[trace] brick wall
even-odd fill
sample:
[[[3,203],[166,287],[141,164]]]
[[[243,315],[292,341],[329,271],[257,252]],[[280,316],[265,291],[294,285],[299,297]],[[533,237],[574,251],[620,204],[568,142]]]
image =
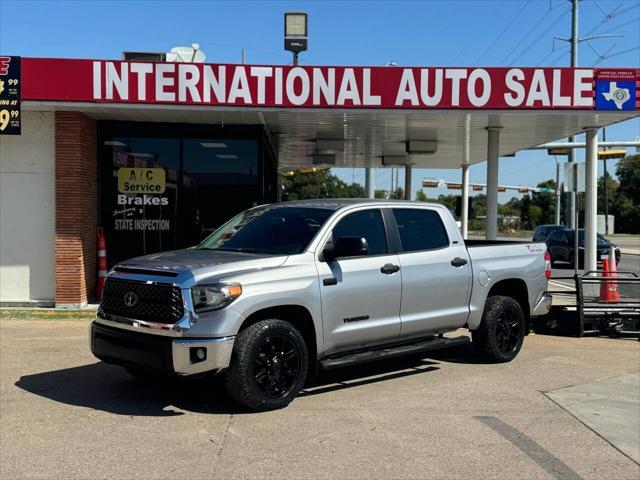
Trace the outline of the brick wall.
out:
[[[97,166],[96,123],[94,119],[84,114],[75,112],[55,112],[55,229],[56,305],[82,305],[94,300],[96,280]]]

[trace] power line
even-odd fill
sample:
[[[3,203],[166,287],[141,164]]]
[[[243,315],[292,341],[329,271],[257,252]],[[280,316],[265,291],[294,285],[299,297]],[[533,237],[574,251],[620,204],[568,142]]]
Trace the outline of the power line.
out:
[[[519,56],[521,57],[524,55],[536,44],[554,27],[562,20],[563,20],[566,15],[570,12],[566,9],[563,13],[562,11],[559,16],[541,33],[521,51]],[[541,63],[543,62],[538,62]]]
[[[601,55],[598,54],[599,58],[591,65],[594,66],[600,63],[604,60],[631,52],[640,49],[640,46],[638,46],[625,50],[614,53],[610,55],[607,55],[607,52],[614,48],[617,45],[615,45],[609,49],[605,54]]]
[[[636,22],[640,21],[640,17],[637,17],[629,21],[616,26],[608,30],[606,30],[601,32],[597,32],[600,34],[604,34],[612,32],[617,30],[623,27],[633,23],[638,23]]]
[[[532,0],[527,0],[516,14],[512,19],[505,27],[492,43],[478,58],[475,62],[476,64],[493,48],[506,32],[515,22]]]
[[[497,5],[495,9],[487,16],[485,20],[479,28],[476,33],[470,40],[458,53],[456,57],[459,59],[461,55],[470,45],[474,44],[476,39],[478,38],[481,33],[485,31],[485,27],[492,21],[493,21],[495,17],[495,13],[502,7],[503,1]]]
[[[619,11],[622,4],[618,4],[609,14],[598,4],[596,0],[591,0],[602,13],[604,15],[602,19],[588,31],[583,38],[587,43],[591,39],[586,38],[595,33],[599,35],[610,32],[618,28],[632,22],[628,22],[605,32],[597,32],[603,25],[619,15],[633,8],[636,8],[636,5]],[[553,49],[538,62],[538,65],[540,65],[556,52],[561,53],[554,61],[550,63],[550,66],[554,66],[562,57],[565,52],[570,48],[568,47],[557,50]],[[579,42],[584,40],[580,39]],[[555,38],[554,40],[554,46],[555,44]]]
[[[535,22],[533,26],[516,45],[502,60],[500,63],[501,64],[505,63],[507,59],[511,57],[512,55],[522,44],[542,23],[551,12],[552,10],[550,7],[543,15],[540,19]]]
[[[560,52],[562,57],[565,53],[571,48],[567,46],[557,50],[551,50],[542,60],[537,63],[538,66],[540,66],[550,57],[554,54]],[[551,64],[551,65],[555,64],[555,62]]]

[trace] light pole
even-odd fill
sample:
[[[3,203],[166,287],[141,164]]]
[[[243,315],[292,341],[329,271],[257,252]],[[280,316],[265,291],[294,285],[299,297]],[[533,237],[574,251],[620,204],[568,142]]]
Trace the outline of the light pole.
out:
[[[293,65],[298,66],[298,58],[299,52],[307,50],[308,38],[308,13],[292,11],[293,12],[285,12],[284,17],[284,46],[285,50],[293,52]]]

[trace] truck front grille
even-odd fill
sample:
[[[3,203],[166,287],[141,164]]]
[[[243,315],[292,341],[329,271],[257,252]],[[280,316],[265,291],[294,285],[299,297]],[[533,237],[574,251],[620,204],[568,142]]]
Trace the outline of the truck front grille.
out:
[[[181,290],[177,287],[171,285],[153,284],[148,284],[144,282],[107,278],[105,285],[101,302],[101,308],[104,313],[135,319],[170,324],[176,323],[184,314],[184,309]]]

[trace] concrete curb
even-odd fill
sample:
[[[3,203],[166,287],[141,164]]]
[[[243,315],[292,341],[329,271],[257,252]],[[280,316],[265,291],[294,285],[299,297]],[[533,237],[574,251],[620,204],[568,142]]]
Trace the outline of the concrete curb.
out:
[[[0,307],[0,320],[82,320],[86,321],[93,320],[96,315],[96,309],[91,307],[76,309],[37,308],[4,307]]]

